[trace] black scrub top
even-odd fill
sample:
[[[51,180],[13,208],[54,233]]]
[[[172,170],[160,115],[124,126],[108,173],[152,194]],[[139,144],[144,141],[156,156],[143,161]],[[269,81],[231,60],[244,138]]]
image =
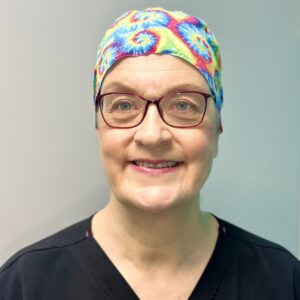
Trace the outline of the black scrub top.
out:
[[[30,246],[23,249],[10,258],[0,269],[0,300],[96,300],[132,300],[139,299],[129,285],[98,244],[91,234],[91,224],[92,216]],[[283,247],[252,234],[228,222],[216,217],[219,223],[219,236],[212,256],[203,274],[188,299],[217,300],[258,300],[262,299],[279,300],[300,300],[300,262]]]

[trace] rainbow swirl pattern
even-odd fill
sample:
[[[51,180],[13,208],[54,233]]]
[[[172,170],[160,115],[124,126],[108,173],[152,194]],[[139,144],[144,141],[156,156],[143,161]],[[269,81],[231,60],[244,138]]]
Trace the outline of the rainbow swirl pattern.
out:
[[[117,19],[110,29],[108,29],[98,48],[97,55],[97,59],[94,71],[94,101],[100,89],[105,75],[113,64],[123,57],[156,54],[167,54],[179,57],[190,63],[197,68],[207,81],[215,97],[216,105],[220,112],[223,102],[223,91],[221,83],[221,62],[219,45],[215,37],[203,20],[186,14],[180,11],[168,11],[162,8],[149,8],[141,11],[132,10],[127,12]]]

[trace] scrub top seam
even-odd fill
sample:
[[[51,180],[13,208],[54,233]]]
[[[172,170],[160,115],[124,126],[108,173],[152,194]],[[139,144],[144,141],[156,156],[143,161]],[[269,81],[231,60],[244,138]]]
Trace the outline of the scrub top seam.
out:
[[[40,252],[49,250],[60,249],[70,247],[75,245],[87,239],[87,237],[85,237],[81,239],[71,243],[59,246],[53,246],[45,248],[35,249],[29,250],[26,252],[20,254],[12,261],[6,266],[1,270],[0,269],[0,274],[2,273],[9,268],[18,261],[18,260],[27,255],[36,252]]]
[[[274,245],[265,245],[258,242],[248,240],[244,238],[238,237],[234,234],[228,231],[227,234],[231,239],[237,240],[242,242],[246,244],[250,244],[252,245],[275,250],[282,252],[288,255],[291,255],[291,253],[286,249],[279,246]],[[292,255],[295,260],[297,261],[297,259]]]
[[[76,259],[78,262],[88,275],[89,276],[91,277],[96,286],[101,288],[104,292],[107,299],[112,300],[114,300],[111,296],[109,292],[102,283],[98,280],[96,274],[95,276],[94,272],[88,270],[85,264],[81,261],[80,256],[75,250],[76,256],[75,254]],[[93,237],[89,236],[82,240],[83,241],[88,240],[88,239]]]
[[[233,259],[233,255],[231,255],[230,260],[229,258],[228,265],[226,267],[225,271],[224,271],[222,276],[219,282],[214,290],[212,294],[212,296],[211,300],[215,300],[220,289],[224,281],[230,267],[232,263]]]

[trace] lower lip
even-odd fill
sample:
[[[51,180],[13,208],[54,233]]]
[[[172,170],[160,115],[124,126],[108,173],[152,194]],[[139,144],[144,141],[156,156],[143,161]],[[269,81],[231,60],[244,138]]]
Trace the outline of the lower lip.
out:
[[[148,168],[140,166],[138,166],[132,163],[130,163],[130,167],[134,170],[141,173],[152,175],[159,175],[164,174],[173,173],[177,171],[181,165],[181,163],[180,163],[173,167],[159,168]]]

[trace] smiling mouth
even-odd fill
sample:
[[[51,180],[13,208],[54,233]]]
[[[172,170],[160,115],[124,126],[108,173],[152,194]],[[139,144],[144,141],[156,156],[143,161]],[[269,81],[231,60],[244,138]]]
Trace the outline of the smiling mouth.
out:
[[[174,161],[165,161],[155,162],[136,160],[138,161],[132,161],[133,164],[139,167],[155,169],[172,168],[173,168],[179,165],[182,162]]]

